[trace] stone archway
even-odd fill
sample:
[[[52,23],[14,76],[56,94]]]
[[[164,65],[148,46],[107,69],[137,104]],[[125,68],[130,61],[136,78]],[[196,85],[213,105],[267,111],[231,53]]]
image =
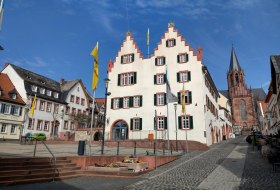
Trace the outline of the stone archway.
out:
[[[113,124],[112,129],[112,140],[127,140],[128,138],[128,124],[123,120],[118,120]]]

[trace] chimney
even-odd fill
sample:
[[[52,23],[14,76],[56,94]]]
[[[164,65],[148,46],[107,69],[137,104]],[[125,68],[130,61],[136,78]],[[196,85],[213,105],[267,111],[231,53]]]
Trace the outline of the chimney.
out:
[[[63,84],[65,82],[64,78],[61,78],[60,80],[60,84]]]
[[[200,46],[197,51],[197,59],[198,61],[202,61],[203,57],[202,53],[202,49]]]

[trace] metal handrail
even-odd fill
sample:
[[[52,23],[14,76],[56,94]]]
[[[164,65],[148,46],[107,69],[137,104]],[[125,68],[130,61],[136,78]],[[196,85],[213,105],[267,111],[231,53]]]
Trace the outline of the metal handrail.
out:
[[[43,140],[40,140],[44,146],[45,146],[48,151],[52,156],[52,160],[51,158],[52,161],[54,170],[53,181],[55,180],[55,176],[57,168],[56,167],[56,158],[52,152],[49,148],[45,143]],[[37,144],[37,139],[35,139],[35,144],[33,157],[35,157]]]

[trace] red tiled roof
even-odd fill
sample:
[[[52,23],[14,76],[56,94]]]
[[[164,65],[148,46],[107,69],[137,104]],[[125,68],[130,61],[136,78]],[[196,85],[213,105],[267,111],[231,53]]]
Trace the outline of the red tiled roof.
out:
[[[101,103],[105,104],[105,98],[95,98],[95,99],[97,103]]]
[[[7,74],[1,73],[0,74],[0,87],[1,91],[0,100],[3,101],[19,104],[25,105],[25,102],[24,102],[19,94],[15,88]],[[9,93],[15,93],[16,95],[16,99],[12,99],[9,95]]]

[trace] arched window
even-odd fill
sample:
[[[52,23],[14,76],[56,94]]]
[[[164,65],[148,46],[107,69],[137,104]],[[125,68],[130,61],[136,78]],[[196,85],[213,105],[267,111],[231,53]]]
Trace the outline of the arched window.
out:
[[[241,120],[247,120],[247,117],[246,104],[244,100],[241,100],[240,105],[240,114]]]
[[[238,85],[239,81],[238,74],[236,72],[235,77],[236,82]]]

